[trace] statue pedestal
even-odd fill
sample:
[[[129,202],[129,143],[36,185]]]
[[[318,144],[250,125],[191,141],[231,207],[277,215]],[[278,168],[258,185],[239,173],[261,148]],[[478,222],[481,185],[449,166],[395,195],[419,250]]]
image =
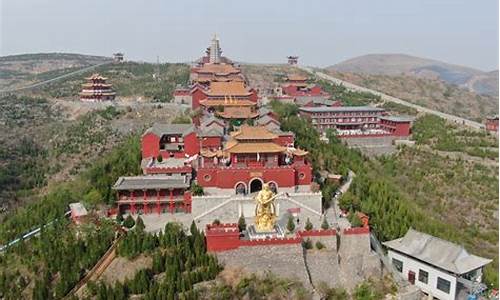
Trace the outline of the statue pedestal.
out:
[[[258,240],[276,238],[284,238],[285,236],[285,232],[277,223],[272,231],[267,231],[265,232],[261,231],[257,231],[254,225],[252,225],[248,226],[247,230],[248,236],[250,240]]]

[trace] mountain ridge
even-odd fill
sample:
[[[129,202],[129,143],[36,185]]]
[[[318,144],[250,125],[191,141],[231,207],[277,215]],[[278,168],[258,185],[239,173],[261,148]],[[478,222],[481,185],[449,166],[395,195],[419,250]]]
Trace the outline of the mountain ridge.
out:
[[[444,62],[433,59],[424,58],[400,53],[390,53],[386,54],[369,54],[352,58],[328,67],[325,69],[339,72],[358,73],[372,75],[385,75],[392,76],[407,75],[419,78],[432,79],[439,79],[446,83],[451,84],[478,94],[485,94],[498,97],[498,70],[484,71],[469,67]]]

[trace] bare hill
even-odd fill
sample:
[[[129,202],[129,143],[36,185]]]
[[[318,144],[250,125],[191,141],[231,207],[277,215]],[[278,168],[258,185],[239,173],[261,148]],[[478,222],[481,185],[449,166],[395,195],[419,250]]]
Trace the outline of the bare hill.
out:
[[[25,85],[41,80],[53,77],[63,71],[67,72],[74,70],[108,61],[111,59],[109,57],[85,55],[81,54],[61,53],[37,53],[35,54],[26,54],[6,56],[0,57],[0,89]]]
[[[449,84],[456,85],[475,93],[492,95],[498,97],[498,70],[487,72],[467,67],[447,63],[435,60],[423,58],[402,54],[371,54],[353,58],[327,68],[333,71],[365,74],[374,75],[383,75],[394,76],[405,75],[428,79],[439,79]]]
[[[403,74],[397,75],[377,75],[356,73],[338,72],[329,70],[328,73],[333,76],[355,84],[379,91],[398,98],[426,107],[465,118],[482,122],[486,116],[496,114],[498,110],[498,98],[488,95],[483,95],[477,94],[447,83],[441,80],[426,78],[421,78]]]

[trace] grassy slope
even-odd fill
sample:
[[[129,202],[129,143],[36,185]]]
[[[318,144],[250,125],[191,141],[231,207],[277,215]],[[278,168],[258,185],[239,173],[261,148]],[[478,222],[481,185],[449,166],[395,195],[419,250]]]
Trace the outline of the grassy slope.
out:
[[[177,84],[184,84],[188,81],[189,71],[188,66],[183,64],[163,64],[159,65],[160,77],[156,79],[152,78],[156,67],[154,64],[128,62],[120,64],[115,64],[103,66],[79,76],[62,81],[49,84],[38,90],[34,91],[37,95],[41,95],[50,98],[62,98],[72,100],[77,100],[81,85],[85,82],[84,78],[94,73],[99,73],[108,78],[108,82],[112,84],[119,98],[123,98],[130,97],[148,99],[150,100],[155,99],[161,101],[169,101],[172,97],[173,90]]]

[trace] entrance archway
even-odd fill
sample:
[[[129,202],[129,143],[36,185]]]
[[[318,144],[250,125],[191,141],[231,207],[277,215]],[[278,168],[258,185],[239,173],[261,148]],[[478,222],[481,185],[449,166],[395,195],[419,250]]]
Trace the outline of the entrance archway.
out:
[[[242,195],[246,194],[247,190],[246,192],[246,187],[245,183],[241,182],[240,182],[236,184],[235,191],[237,195],[240,194],[244,194]]]
[[[251,180],[249,185],[250,187],[250,193],[258,192],[258,191],[262,190],[262,186],[263,184],[262,180],[258,178],[255,178]]]

